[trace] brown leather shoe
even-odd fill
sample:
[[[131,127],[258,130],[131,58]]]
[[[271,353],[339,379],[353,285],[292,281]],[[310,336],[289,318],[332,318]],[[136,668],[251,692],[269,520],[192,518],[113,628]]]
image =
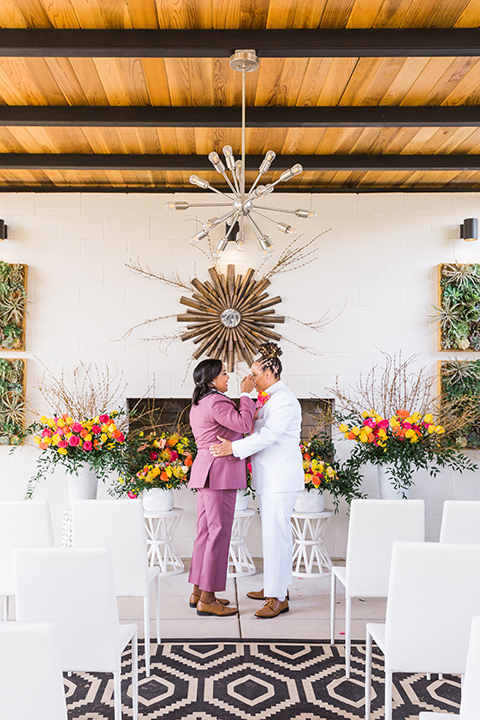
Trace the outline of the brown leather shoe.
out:
[[[200,597],[192,593],[189,600],[189,606],[192,608],[196,608]],[[221,598],[216,598],[216,600],[226,606],[230,604],[230,600]]]
[[[235,607],[227,607],[220,602],[216,599],[213,603],[204,603],[199,600],[197,604],[197,615],[204,616],[214,615],[215,616],[230,616],[238,613],[238,609]]]
[[[264,595],[264,591],[263,589],[260,591],[253,591],[249,592],[246,596],[251,599],[257,600],[261,600],[265,601],[267,599]],[[289,592],[287,589],[286,599],[289,600]]]
[[[280,601],[276,598],[268,598],[260,610],[255,613],[256,617],[264,619],[276,617],[278,615],[289,611],[289,607],[288,600]]]

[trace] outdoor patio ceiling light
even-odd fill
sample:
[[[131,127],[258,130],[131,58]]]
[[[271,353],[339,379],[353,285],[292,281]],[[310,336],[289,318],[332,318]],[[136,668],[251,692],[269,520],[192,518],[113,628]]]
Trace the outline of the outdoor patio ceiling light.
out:
[[[257,70],[260,65],[254,49],[238,50],[230,58],[230,67],[242,73],[242,126],[241,159],[235,160],[231,145],[225,145],[222,150],[225,161],[224,163],[216,151],[209,152],[208,158],[217,172],[222,175],[228,186],[227,192],[223,192],[214,187],[207,181],[194,174],[189,179],[192,184],[203,189],[208,189],[220,195],[227,200],[222,206],[230,206],[230,211],[219,217],[214,217],[204,222],[202,230],[189,240],[193,245],[209,236],[209,232],[222,223],[227,222],[227,230],[216,246],[214,253],[216,259],[220,258],[230,240],[235,242],[237,250],[243,251],[245,242],[245,228],[248,223],[256,239],[258,248],[264,256],[271,256],[275,248],[271,240],[260,228],[252,217],[254,215],[272,223],[282,232],[291,236],[297,235],[297,231],[286,223],[278,222],[263,214],[265,210],[291,214],[301,218],[316,218],[317,214],[307,210],[293,210],[259,206],[255,206],[256,201],[273,192],[278,184],[287,181],[303,172],[303,167],[298,163],[282,173],[275,182],[264,185],[258,185],[260,180],[269,170],[277,154],[272,150],[267,151],[259,167],[257,177],[248,191],[245,186],[245,73]],[[191,204],[187,202],[167,202],[164,207],[174,210],[184,210],[194,207],[212,207],[212,204]]]

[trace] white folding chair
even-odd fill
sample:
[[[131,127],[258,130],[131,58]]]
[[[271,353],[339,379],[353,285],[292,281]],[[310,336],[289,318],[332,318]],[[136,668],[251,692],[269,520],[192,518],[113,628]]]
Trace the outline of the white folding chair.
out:
[[[157,643],[161,642],[160,623],[160,571],[158,567],[149,567],[147,557],[147,543],[142,501],[129,500],[77,500],[72,503],[73,545],[77,547],[106,546],[110,548],[117,596],[143,597],[146,677],[150,676],[150,589],[153,584],[156,588],[156,621]]]
[[[440,536],[440,543],[480,543],[480,501],[475,500],[471,501],[444,501]]]
[[[54,539],[49,506],[47,501],[19,500],[21,501],[0,501],[0,596],[4,596],[3,608],[0,612],[0,619],[8,620],[9,614],[9,596],[14,596],[13,547],[50,547],[54,545]]]
[[[464,680],[462,686],[460,709],[459,714],[426,712],[420,712],[419,720],[478,720],[480,714],[480,616],[475,616],[472,622]]]
[[[368,623],[366,630],[366,660],[365,683],[366,720],[370,718],[372,639],[385,655],[385,720],[392,720],[392,677],[395,672],[415,673],[464,674],[472,619],[480,613],[480,544],[398,543],[394,543],[388,592],[385,624]]]
[[[20,622],[6,622],[0,624],[0,719],[5,720],[67,720],[67,715],[65,694],[56,626],[51,622],[34,623]]]
[[[425,509],[423,500],[398,500],[354,499],[351,503],[345,567],[339,566],[332,567],[331,582],[331,643],[335,640],[336,582],[337,578],[345,587],[345,650],[346,678],[350,677],[351,631],[352,598],[386,598],[387,592],[392,546],[395,540],[416,541],[424,541],[425,533]]]
[[[119,619],[110,552],[108,548],[99,548],[16,548],[14,552],[17,616],[20,621],[36,622],[46,620],[53,621],[57,624],[62,670],[70,672],[112,672],[114,677],[114,694],[115,720],[121,720],[121,654],[131,640],[132,646],[132,700],[134,720],[138,718],[138,677],[137,624],[120,624]]]

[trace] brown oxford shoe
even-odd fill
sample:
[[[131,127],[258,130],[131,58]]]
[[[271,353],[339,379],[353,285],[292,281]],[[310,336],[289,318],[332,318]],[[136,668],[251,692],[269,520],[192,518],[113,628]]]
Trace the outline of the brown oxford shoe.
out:
[[[238,609],[235,607],[227,607],[218,600],[217,599],[211,603],[204,603],[199,600],[197,604],[197,615],[204,616],[214,615],[215,616],[230,616],[238,613]]]
[[[278,600],[278,598],[268,598],[260,610],[258,610],[255,614],[256,617],[264,619],[272,618],[289,611],[289,607],[288,600],[286,599],[282,601]]]
[[[251,599],[264,601],[267,599],[264,595],[264,591],[263,589],[260,591],[254,591],[248,592],[246,596]],[[289,592],[287,589],[286,599],[289,600]]]
[[[192,608],[196,608],[199,600],[200,598],[201,597],[192,593],[189,600],[189,606]],[[216,598],[217,601],[226,606],[230,604],[230,600],[221,598]]]

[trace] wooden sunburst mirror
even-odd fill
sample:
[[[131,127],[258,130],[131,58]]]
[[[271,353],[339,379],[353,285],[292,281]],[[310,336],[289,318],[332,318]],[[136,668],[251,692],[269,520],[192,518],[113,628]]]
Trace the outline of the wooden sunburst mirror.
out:
[[[228,265],[226,275],[220,273],[213,267],[208,270],[211,280],[202,283],[196,277],[191,281],[194,291],[191,298],[181,296],[180,303],[188,307],[187,313],[177,316],[177,321],[188,323],[186,332],[180,336],[182,341],[191,340],[200,346],[192,355],[197,360],[202,354],[220,359],[225,363],[229,372],[234,370],[235,362],[243,360],[250,365],[261,343],[267,340],[280,340],[282,336],[272,330],[276,324],[284,322],[285,317],[276,315],[273,306],[281,302],[280,296],[269,298],[266,289],[270,284],[269,279],[254,280],[254,270],[248,269],[245,275],[235,275],[235,265]]]

